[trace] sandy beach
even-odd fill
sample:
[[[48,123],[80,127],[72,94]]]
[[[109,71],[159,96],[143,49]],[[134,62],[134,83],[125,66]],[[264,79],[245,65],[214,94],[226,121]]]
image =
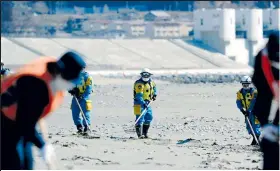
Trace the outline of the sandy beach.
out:
[[[179,84],[155,80],[157,84],[159,93],[158,99],[152,104],[154,115],[152,126],[149,131],[151,139],[136,139],[136,133],[127,132],[126,130],[133,128],[134,119],[133,108],[133,84],[135,80],[129,79],[104,78],[94,76],[94,92],[92,96],[93,103],[92,120],[91,122],[94,132],[88,137],[74,135],[76,129],[73,123],[70,107],[71,98],[68,94],[62,106],[47,119],[47,123],[49,128],[49,142],[54,146],[56,154],[56,169],[132,169],[136,170],[141,169],[233,169],[260,169],[262,164],[261,153],[257,146],[250,146],[252,139],[248,134],[245,128],[244,117],[237,109],[235,104],[236,92],[240,88],[240,84],[230,83],[232,84]],[[34,146],[34,150],[36,158],[35,169],[47,169],[46,165],[39,155],[38,151]],[[189,138],[189,142],[182,144],[176,144],[180,140],[185,140]]]

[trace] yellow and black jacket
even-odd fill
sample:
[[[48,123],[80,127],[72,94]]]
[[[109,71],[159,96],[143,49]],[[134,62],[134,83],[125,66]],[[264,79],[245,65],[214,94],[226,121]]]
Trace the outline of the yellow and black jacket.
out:
[[[134,104],[138,104],[142,105],[146,102],[144,101],[151,101],[154,95],[157,95],[157,90],[155,82],[151,79],[147,82],[144,82],[141,78],[134,83],[134,92],[133,90],[134,96]]]
[[[256,98],[258,93],[256,89],[252,88],[251,88],[247,90],[246,90],[242,88],[243,89],[240,89],[237,93],[237,97],[236,102],[237,106],[239,109],[240,110],[244,109],[245,111],[252,112],[254,105],[256,101]]]

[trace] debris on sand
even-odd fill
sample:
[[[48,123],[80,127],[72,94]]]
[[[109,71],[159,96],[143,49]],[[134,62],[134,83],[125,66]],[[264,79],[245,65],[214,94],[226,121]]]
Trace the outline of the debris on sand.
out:
[[[110,165],[118,165],[121,163],[117,162],[114,162],[110,160],[102,160],[98,158],[95,158],[87,156],[83,156],[73,155],[75,156],[70,159],[70,160],[74,161],[79,160],[89,162],[95,162],[95,164]]]
[[[182,140],[178,140],[177,144],[184,144],[189,142],[193,140],[194,139],[189,138],[188,139]]]
[[[172,167],[176,165],[175,164],[161,163],[155,163],[156,165],[161,166],[168,166]]]
[[[256,160],[252,160],[252,163],[257,163],[257,161]]]
[[[215,141],[212,145],[213,146],[218,145]]]
[[[99,139],[102,137],[98,135],[81,135],[78,137],[81,137],[85,139]]]

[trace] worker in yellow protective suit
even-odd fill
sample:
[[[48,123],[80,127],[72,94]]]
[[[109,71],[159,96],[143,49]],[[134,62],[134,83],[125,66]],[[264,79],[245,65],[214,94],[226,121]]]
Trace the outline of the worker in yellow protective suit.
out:
[[[251,126],[252,126],[253,130],[252,130],[251,129],[247,120],[245,120],[247,130],[249,134],[253,136],[253,133],[252,131],[255,133],[258,139],[261,133],[260,130],[260,123],[256,116],[252,113],[253,108],[255,104],[257,95],[257,91],[255,88],[251,87],[250,86],[251,82],[251,78],[248,76],[243,76],[241,80],[242,88],[237,92],[237,96],[236,103],[238,108],[244,115],[244,116],[249,118]],[[255,139],[254,140],[254,136],[251,145],[256,145],[257,143]]]
[[[145,67],[140,74],[141,78],[137,80],[134,84],[134,114],[136,115],[136,119],[137,123],[135,125],[136,131],[138,138],[148,138],[148,129],[149,131],[150,124],[153,119],[153,115],[151,106],[149,104],[152,100],[156,100],[157,94],[157,90],[155,82],[151,79],[151,75],[152,75],[149,69]],[[146,111],[141,117],[137,122],[137,120],[140,116],[144,109],[148,109]]]
[[[71,108],[72,112],[72,116],[74,123],[76,126],[79,134],[83,134],[87,135],[89,131],[90,133],[91,118],[92,104],[91,95],[93,91],[92,80],[92,78],[85,70],[85,69],[81,72],[78,83],[75,85],[77,86],[68,92],[73,96],[72,101]],[[80,106],[83,111],[83,114],[81,114],[80,108]],[[77,102],[76,100],[75,98],[77,98]]]

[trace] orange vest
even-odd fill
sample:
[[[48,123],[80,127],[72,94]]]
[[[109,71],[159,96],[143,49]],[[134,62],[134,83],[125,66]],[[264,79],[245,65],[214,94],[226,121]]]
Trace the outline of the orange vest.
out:
[[[56,59],[51,57],[45,57],[37,59],[35,61],[22,67],[15,73],[11,74],[4,78],[2,82],[1,83],[1,94],[5,92],[11,86],[16,83],[16,82],[20,77],[25,76],[33,76],[38,78],[44,81],[46,84],[49,91],[49,104],[44,108],[43,113],[42,113],[40,118],[44,117],[56,109],[62,102],[64,97],[64,93],[63,91],[59,91],[54,94],[53,94],[51,89],[50,88],[50,81],[52,80],[52,76],[50,74],[47,70],[47,63],[56,61]],[[17,103],[15,103],[10,106],[6,107],[1,107],[1,110],[5,116],[12,120],[16,120]],[[34,93],[38,93],[40,92],[36,92]]]

